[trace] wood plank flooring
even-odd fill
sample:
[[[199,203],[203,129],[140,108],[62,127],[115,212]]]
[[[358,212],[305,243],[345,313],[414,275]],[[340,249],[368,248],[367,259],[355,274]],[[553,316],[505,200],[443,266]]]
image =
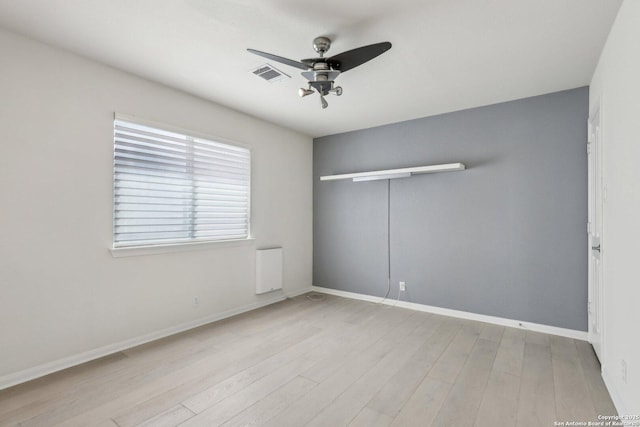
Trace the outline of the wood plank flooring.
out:
[[[589,344],[581,341],[326,295],[314,299],[304,295],[273,305],[119,353],[26,383],[0,392],[0,426],[96,426],[100,427],[245,426],[297,427],[302,426],[552,426],[555,421],[596,421],[598,415],[617,414],[599,373],[600,366]]]

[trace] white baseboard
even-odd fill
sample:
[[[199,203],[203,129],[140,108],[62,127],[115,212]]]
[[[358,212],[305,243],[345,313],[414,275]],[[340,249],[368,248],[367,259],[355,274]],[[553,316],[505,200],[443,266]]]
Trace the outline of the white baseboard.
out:
[[[285,295],[286,298],[292,298],[312,291],[313,289],[314,288],[310,286],[305,288],[290,292],[286,292]]]
[[[312,290],[323,293],[371,302],[380,303],[388,305],[447,316],[517,328],[586,341],[588,340],[588,334],[587,332],[516,320],[479,314],[427,305],[403,301],[398,301],[394,299],[385,299],[362,294],[337,290],[316,286],[312,286]]]
[[[619,415],[630,415],[626,408],[626,406],[623,402],[618,391],[613,382],[605,366],[603,365],[601,375],[606,387],[610,395],[616,409]]]
[[[293,297],[311,291],[310,286],[293,292],[277,292],[272,299],[253,303],[167,328],[120,342],[111,344],[92,350],[53,361],[0,377],[0,390],[38,378],[46,375],[122,351],[136,346],[160,339],[223,319],[279,302],[289,297]]]

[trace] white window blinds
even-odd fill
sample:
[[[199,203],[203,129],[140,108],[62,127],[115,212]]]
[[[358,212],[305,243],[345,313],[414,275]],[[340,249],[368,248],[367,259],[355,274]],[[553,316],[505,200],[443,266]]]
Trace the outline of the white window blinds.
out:
[[[116,118],[114,122],[114,212],[113,247],[154,245],[215,240],[243,239],[249,237],[250,187],[250,153],[248,149],[142,125]]]

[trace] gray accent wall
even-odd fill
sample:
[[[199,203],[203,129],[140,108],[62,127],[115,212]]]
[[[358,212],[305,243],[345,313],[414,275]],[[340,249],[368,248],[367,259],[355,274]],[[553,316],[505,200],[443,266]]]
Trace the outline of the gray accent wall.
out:
[[[381,297],[387,293],[388,260],[387,219],[387,196],[390,191],[390,221],[391,299],[398,298],[398,281],[406,281],[407,290],[399,298],[405,301],[583,331],[587,330],[587,158],[586,151],[588,104],[588,87],[314,139],[314,246],[313,283],[317,286]],[[326,175],[446,163],[461,162],[467,165],[466,171],[421,175],[388,181],[353,182],[349,180],[320,182],[319,176]]]

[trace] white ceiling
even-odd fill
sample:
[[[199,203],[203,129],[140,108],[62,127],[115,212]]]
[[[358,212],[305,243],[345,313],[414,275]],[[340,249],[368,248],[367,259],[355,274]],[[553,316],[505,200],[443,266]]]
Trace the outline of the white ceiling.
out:
[[[0,26],[227,106],[312,136],[327,135],[588,85],[621,0],[260,0],[0,0]],[[329,108],[322,111],[317,93],[301,100],[296,89],[307,85],[299,70],[245,52],[248,47],[297,60],[316,56],[311,44],[314,36],[329,36],[333,41],[328,56],[365,45],[390,40],[392,49],[375,59],[340,76],[336,82],[344,88],[342,97],[328,96]],[[293,77],[285,82],[269,83],[249,72],[267,62]]]

